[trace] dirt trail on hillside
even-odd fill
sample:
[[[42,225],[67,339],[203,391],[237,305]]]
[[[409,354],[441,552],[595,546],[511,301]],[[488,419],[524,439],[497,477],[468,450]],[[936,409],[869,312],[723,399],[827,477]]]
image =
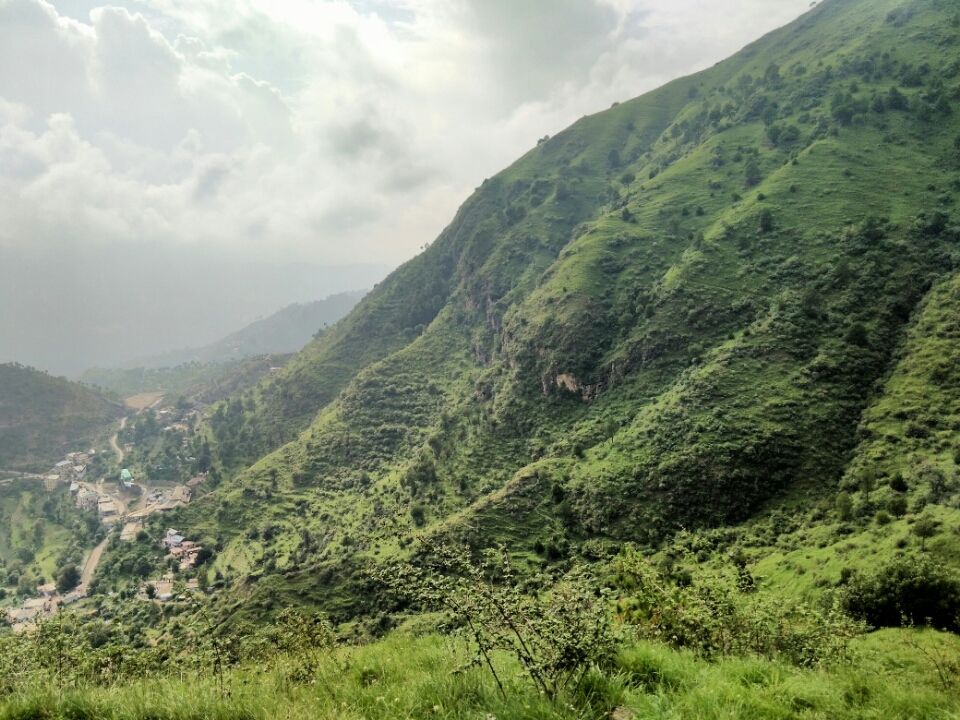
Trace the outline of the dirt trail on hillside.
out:
[[[81,574],[80,582],[77,589],[81,591],[85,594],[106,549],[109,539],[105,539],[93,549],[88,557]]]
[[[45,476],[40,474],[12,470],[0,469],[0,474],[12,476],[8,478],[3,478],[4,480],[21,479],[36,479],[41,480],[45,479]]]
[[[109,442],[118,459],[118,463],[122,465],[124,460],[125,455],[123,450],[118,441],[119,432],[123,430],[126,426],[127,421],[127,417],[123,417],[120,422],[120,424],[117,432],[112,435]]]

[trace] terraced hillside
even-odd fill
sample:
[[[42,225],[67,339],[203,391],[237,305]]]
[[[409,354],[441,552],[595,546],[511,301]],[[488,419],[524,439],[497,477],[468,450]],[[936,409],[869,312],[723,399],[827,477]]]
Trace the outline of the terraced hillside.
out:
[[[884,500],[883,479],[901,472],[912,490],[946,506],[954,502],[959,440],[952,415],[951,310],[960,250],[955,201],[960,191],[960,9],[947,0],[827,0],[800,19],[710,69],[578,122],[481,185],[434,244],[383,281],[350,315],[296,356],[283,371],[219,406],[206,427],[227,480],[177,521],[220,548],[213,567],[227,583],[244,580],[255,593],[320,603],[347,616],[376,602],[362,592],[368,568],[408,552],[417,534],[458,538],[478,548],[503,542],[534,569],[602,555],[626,542],[657,549],[683,529],[733,528],[792,503],[833,508],[840,488],[865,487],[859,521],[866,524]]]

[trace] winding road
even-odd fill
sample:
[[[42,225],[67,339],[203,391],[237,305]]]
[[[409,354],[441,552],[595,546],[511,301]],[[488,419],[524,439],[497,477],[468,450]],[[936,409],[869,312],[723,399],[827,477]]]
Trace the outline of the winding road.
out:
[[[109,532],[108,537],[101,541],[91,552],[87,558],[82,571],[80,582],[77,588],[81,593],[85,594],[105,551],[109,541]],[[118,441],[118,435],[126,426],[128,417],[123,417],[120,421],[118,429],[110,438],[109,443],[117,457],[119,465],[123,463],[125,454]],[[120,511],[121,516],[127,512],[126,504],[120,498],[113,495],[106,495],[114,502]],[[90,488],[102,496],[106,494],[94,488]]]
[[[119,463],[122,464],[125,456],[124,452],[118,441],[119,432],[123,430],[126,426],[128,417],[123,417],[120,422],[118,431],[111,436],[109,442],[113,450],[117,457]]]
[[[44,476],[42,475],[17,471],[0,469],[0,476],[0,485],[9,485],[15,480],[21,479],[44,480]]]

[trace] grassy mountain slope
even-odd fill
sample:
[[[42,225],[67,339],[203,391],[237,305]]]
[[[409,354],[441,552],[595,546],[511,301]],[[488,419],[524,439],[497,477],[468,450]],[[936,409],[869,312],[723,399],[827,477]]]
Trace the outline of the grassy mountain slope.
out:
[[[834,501],[839,482],[881,454],[862,430],[882,423],[887,377],[910,352],[907,330],[920,308],[933,308],[957,265],[958,231],[950,217],[960,185],[960,62],[960,13],[946,0],[828,0],[791,25],[771,34],[721,64],[574,124],[480,187],[432,246],[381,283],[347,318],[307,347],[279,374],[219,407],[207,427],[226,470],[242,470],[180,518],[194,533],[216,539],[222,550],[214,566],[229,580],[244,577],[257,594],[306,598],[350,614],[369,600],[357,596],[363,568],[405,552],[416,533],[455,537],[480,547],[504,541],[534,569],[578,555],[590,557],[621,541],[657,546],[681,528],[729,526],[770,511],[771,503]],[[945,469],[954,430],[945,420],[925,435]]]
[[[17,364],[2,364],[0,368],[0,469],[44,469],[70,451],[87,448],[96,437],[105,430],[107,425],[122,414],[121,406],[88,387]]]
[[[55,578],[57,569],[69,563],[82,564],[85,549],[98,537],[99,526],[95,514],[82,512],[74,507],[73,499],[64,486],[52,492],[45,490],[43,484],[33,480],[18,480],[0,485],[0,587],[12,601],[18,592],[30,596],[38,583],[50,582]]]
[[[746,524],[697,535],[687,534],[677,539],[669,552],[690,551],[707,563],[724,564],[731,549],[742,554],[762,587],[785,599],[814,599],[858,574],[868,575],[897,557],[924,558],[953,568],[960,567],[960,455],[957,451],[956,409],[960,406],[960,387],[955,376],[955,359],[960,353],[960,277],[954,274],[935,285],[920,305],[887,375],[877,382],[875,393],[856,430],[857,443],[835,493],[823,494],[810,487],[798,487],[785,500],[770,503]]]

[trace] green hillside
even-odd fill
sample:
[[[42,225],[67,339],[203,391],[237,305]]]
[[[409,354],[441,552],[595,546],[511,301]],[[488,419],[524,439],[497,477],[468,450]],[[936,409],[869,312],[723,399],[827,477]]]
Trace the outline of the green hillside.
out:
[[[37,585],[54,581],[59,569],[69,564],[81,566],[86,549],[98,538],[99,527],[94,513],[84,513],[74,507],[73,501],[64,486],[48,492],[41,483],[34,480],[20,480],[0,484],[0,596],[0,600],[15,600],[18,595],[33,596]]]
[[[957,263],[957,230],[951,215],[960,185],[960,65],[953,50],[960,38],[956,8],[949,2],[858,2],[833,0],[713,68],[586,119],[545,142],[478,189],[432,246],[381,283],[347,318],[296,356],[283,372],[217,410],[208,424],[226,470],[241,471],[184,520],[224,543],[217,568],[232,579],[264,566],[300,593],[319,575],[345,582],[352,570],[398,554],[421,532],[464,540],[477,547],[503,542],[532,562],[580,555],[599,544],[629,541],[655,549],[679,529],[718,527],[744,521],[780,497],[832,498],[857,452],[877,454],[863,443],[863,424],[872,418],[918,308],[939,303],[929,289],[948,279]],[[269,542],[249,542],[247,529],[270,525]],[[940,444],[949,445],[950,423],[941,417]],[[954,473],[951,454],[942,449],[944,473]],[[271,446],[278,450],[242,470]]]
[[[89,448],[94,439],[104,432],[109,424],[123,413],[121,406],[89,388],[18,364],[1,364],[0,369],[0,469],[31,470],[47,469],[67,452]]]

